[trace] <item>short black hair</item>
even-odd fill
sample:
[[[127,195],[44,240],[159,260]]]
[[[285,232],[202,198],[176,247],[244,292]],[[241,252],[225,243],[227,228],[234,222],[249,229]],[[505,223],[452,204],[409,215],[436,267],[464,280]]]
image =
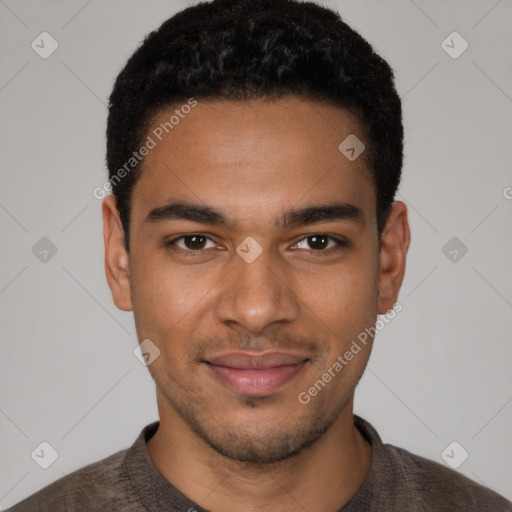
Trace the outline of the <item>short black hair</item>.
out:
[[[393,71],[387,62],[377,54],[366,40],[343,21],[337,12],[312,2],[293,0],[215,0],[196,4],[177,13],[148,35],[130,58],[116,79],[109,103],[106,158],[110,182],[125,233],[125,245],[129,251],[129,225],[131,192],[142,168],[135,160],[131,172],[126,172],[126,164],[141,145],[150,122],[164,108],[191,98],[245,101],[253,99],[279,99],[289,95],[320,102],[328,102],[356,113],[364,135],[365,151],[363,155],[374,182],[377,200],[377,223],[379,239],[386,224],[400,179],[403,159],[403,131],[401,102],[395,88]]]

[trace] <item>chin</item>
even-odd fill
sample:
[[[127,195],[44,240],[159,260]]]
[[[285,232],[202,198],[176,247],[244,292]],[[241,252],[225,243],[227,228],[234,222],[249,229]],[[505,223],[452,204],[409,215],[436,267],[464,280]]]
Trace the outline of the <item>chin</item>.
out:
[[[191,417],[187,421],[189,425],[208,446],[224,457],[237,461],[252,463],[270,463],[277,462],[294,457],[318,441],[327,431],[335,421],[337,414],[330,416],[322,414],[307,419],[301,418],[292,422],[288,420],[294,417],[293,413],[276,421],[275,414],[270,418],[258,418],[257,414],[234,421],[224,417],[222,426],[217,422],[212,422],[210,418],[203,421]]]

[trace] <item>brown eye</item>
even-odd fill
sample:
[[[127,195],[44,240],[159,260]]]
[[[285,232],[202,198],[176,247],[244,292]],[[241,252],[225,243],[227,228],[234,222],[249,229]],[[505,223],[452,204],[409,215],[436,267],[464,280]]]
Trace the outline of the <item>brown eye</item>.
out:
[[[325,249],[328,245],[329,239],[329,237],[324,235],[314,235],[307,238],[309,246],[314,249],[317,250],[321,250]]]
[[[198,250],[203,249],[206,243],[207,238],[203,236],[199,235],[192,235],[194,236],[189,236],[183,237],[184,243],[186,247],[192,250]]]
[[[313,234],[306,237],[301,240],[296,244],[297,248],[302,249],[311,250],[314,252],[330,252],[331,248],[333,251],[342,246],[347,246],[346,242],[324,234]]]
[[[300,249],[310,254],[314,254],[318,256],[327,256],[337,252],[344,248],[351,247],[348,241],[327,235],[324,233],[315,233],[305,237],[297,242],[292,248],[292,250]]]
[[[205,249],[216,247],[215,243],[208,237],[204,235],[198,234],[192,234],[179,237],[166,243],[167,246],[174,246],[184,251],[188,252],[201,251]],[[208,242],[212,245],[207,246]]]

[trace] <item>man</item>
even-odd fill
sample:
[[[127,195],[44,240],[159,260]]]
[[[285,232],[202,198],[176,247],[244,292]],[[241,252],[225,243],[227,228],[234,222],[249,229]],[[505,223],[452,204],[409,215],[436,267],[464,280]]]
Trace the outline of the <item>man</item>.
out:
[[[216,0],[182,10],[149,35],[121,72],[111,94],[107,136],[107,160],[113,193],[103,201],[106,276],[117,308],[133,312],[141,349],[156,384],[160,421],[146,426],[132,447],[64,477],[15,506],[12,511],[298,511],[511,511],[511,502],[447,468],[390,445],[384,445],[372,425],[353,415],[353,393],[370,356],[377,315],[393,311],[404,275],[410,235],[405,204],[393,201],[401,174],[403,133],[400,104],[389,65],[333,12],[312,3],[287,0]]]

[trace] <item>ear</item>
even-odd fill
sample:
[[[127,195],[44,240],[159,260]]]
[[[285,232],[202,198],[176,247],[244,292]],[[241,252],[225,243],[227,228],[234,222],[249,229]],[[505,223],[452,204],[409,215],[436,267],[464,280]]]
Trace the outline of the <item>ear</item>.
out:
[[[385,228],[381,236],[380,266],[378,308],[378,314],[384,314],[392,308],[397,300],[399,291],[404,277],[406,261],[406,257],[410,242],[410,230],[407,218],[407,209],[406,204],[400,201],[393,202],[389,218]]]
[[[116,202],[114,196],[110,195],[104,199],[102,204],[103,224],[103,230],[105,249],[105,268],[106,276],[112,295],[114,303],[120,310],[127,311],[131,311],[132,307],[129,276],[129,257],[125,247],[125,235]]]

